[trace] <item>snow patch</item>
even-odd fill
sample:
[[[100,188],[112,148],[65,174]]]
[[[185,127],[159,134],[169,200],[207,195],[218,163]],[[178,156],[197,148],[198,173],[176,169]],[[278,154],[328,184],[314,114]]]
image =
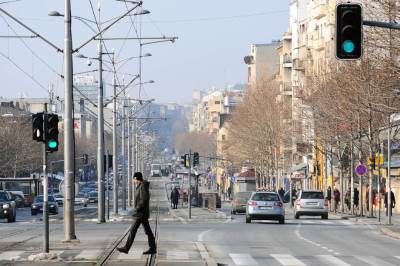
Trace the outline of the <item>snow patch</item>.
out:
[[[28,257],[28,261],[44,261],[55,260],[60,261],[61,259],[58,254],[54,253],[38,253],[40,254],[35,254],[31,255]]]

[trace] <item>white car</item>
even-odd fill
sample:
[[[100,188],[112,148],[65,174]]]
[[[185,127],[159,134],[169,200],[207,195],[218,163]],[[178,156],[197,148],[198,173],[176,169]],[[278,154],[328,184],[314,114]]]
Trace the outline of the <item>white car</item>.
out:
[[[87,196],[81,193],[78,193],[75,197],[74,203],[76,204],[74,205],[80,205],[84,207],[87,207],[88,203],[88,198],[86,197]]]
[[[54,194],[53,196],[55,200],[58,204],[60,206],[64,205],[64,199],[63,195],[59,194]]]

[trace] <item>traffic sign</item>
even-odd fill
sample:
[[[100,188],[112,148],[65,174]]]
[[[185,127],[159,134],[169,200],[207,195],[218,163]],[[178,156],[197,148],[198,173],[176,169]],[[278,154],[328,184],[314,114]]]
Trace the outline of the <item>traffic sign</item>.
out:
[[[356,172],[359,176],[363,176],[367,171],[367,169],[365,165],[361,164],[356,167]]]

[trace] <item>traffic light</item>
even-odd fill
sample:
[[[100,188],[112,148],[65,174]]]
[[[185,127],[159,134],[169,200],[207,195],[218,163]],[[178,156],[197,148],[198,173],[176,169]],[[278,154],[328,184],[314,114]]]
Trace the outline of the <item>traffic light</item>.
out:
[[[362,54],[362,12],[362,8],[360,4],[350,3],[352,4],[341,4],[337,5],[336,12],[336,57],[339,59],[359,59]]]
[[[57,151],[58,151],[58,145],[59,147],[58,138],[58,133],[59,135],[58,126],[58,121],[59,123],[58,115],[54,114],[45,114],[45,135],[46,147],[46,151],[51,153]]]
[[[189,168],[190,166],[190,158],[189,154],[184,154],[186,155],[181,156],[181,158],[183,162],[184,167]]]
[[[43,117],[43,113],[35,113],[37,114],[32,114],[32,132],[33,140],[35,140],[39,142],[43,142],[44,141],[43,130],[43,121],[44,123]]]
[[[193,157],[193,166],[199,165],[199,153],[198,152],[194,152]]]

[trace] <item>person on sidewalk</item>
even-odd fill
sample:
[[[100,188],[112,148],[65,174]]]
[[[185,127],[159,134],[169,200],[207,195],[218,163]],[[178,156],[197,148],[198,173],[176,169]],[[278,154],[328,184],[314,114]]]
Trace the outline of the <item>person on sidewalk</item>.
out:
[[[171,192],[171,200],[173,208],[173,209],[177,209],[178,204],[180,195],[179,196],[179,192],[177,188],[175,186],[174,188]]]
[[[142,172],[136,172],[134,175],[134,182],[136,186],[134,197],[135,201],[133,218],[134,216],[134,222],[130,228],[130,232],[127,240],[125,246],[121,247],[117,247],[117,251],[124,253],[128,253],[132,245],[138,229],[141,224],[143,225],[146,234],[148,238],[148,243],[150,247],[147,251],[143,252],[144,255],[152,254],[156,254],[156,247],[155,238],[152,231],[148,221],[150,214],[150,209],[149,205],[150,197],[149,186],[149,182],[143,180]]]
[[[359,207],[359,192],[357,188],[354,188],[354,195],[353,202],[355,211],[357,214]]]
[[[395,208],[395,196],[392,190],[391,192],[390,190],[391,194],[391,203],[390,214],[392,217],[392,209]],[[386,212],[386,216],[388,216],[388,192],[385,192],[384,205],[385,203]]]
[[[366,210],[369,211],[369,189],[370,191],[369,186],[369,184],[366,184],[366,196],[365,194],[366,200],[365,198],[366,202]]]
[[[340,193],[338,189],[336,188],[334,188],[334,210],[335,214],[337,211],[338,205],[339,207],[340,197]]]
[[[349,211],[350,213],[351,209],[351,199],[350,190],[347,190],[345,196],[345,203],[347,207],[347,211]]]
[[[331,205],[332,193],[331,188],[332,187],[328,186],[327,191],[327,198],[329,205],[330,212],[332,210]]]

